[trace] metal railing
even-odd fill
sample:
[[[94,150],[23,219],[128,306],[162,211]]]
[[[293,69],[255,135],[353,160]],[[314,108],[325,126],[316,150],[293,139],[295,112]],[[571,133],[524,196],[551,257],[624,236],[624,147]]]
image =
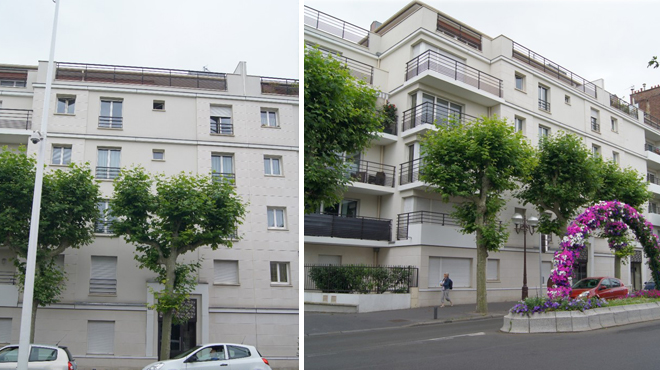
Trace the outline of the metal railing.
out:
[[[420,181],[421,167],[423,164],[423,158],[419,158],[412,161],[405,162],[400,165],[400,179],[399,184],[403,185],[415,182]]]
[[[309,44],[308,46],[317,48],[323,55],[327,57],[329,56],[339,61],[343,64],[350,70],[352,76],[358,79],[358,80],[362,80],[370,84],[373,84],[373,75],[374,67],[362,62],[346,57],[313,44]]]
[[[115,179],[119,174],[122,168],[118,167],[103,167],[97,166],[96,169],[96,178],[99,179]]]
[[[538,101],[538,105],[539,109],[549,112],[550,112],[550,104],[549,102],[545,100],[539,99]]]
[[[429,102],[425,102],[403,112],[402,116],[403,122],[403,131],[405,131],[424,124],[434,124],[435,122],[442,123],[449,122],[453,120],[459,121],[463,123],[478,120],[478,118],[447,107]]]
[[[410,224],[421,224],[425,223],[430,224],[434,224],[444,226],[459,226],[458,221],[449,214],[425,211],[416,211],[414,212],[404,213],[398,215],[397,226],[397,240],[402,240],[407,239],[409,235],[408,232]]]
[[[660,119],[657,118],[653,116],[646,112],[644,112],[644,122],[648,125],[656,129],[660,130]]]
[[[595,98],[597,97],[597,90],[596,85],[566,69],[544,57],[521,45],[513,42],[512,57],[528,64],[535,68],[540,70],[566,84]]]
[[[646,151],[650,151],[656,153],[656,154],[660,154],[660,148],[648,143],[646,143],[644,147]]]
[[[615,108],[625,113],[634,118],[638,119],[639,117],[638,112],[638,108],[617,97],[616,95],[610,94],[610,106]]]
[[[116,294],[117,290],[117,279],[103,279],[91,278],[89,285],[89,294]]]
[[[0,128],[21,129],[27,130],[31,129],[32,117],[33,111],[26,109],[18,109],[0,108]]]
[[[305,265],[305,290],[320,290],[324,292],[349,293],[358,293],[362,294],[371,293],[381,294],[385,292],[398,293],[409,293],[411,287],[418,287],[418,268],[414,266],[384,266],[362,265]]]
[[[351,181],[356,182],[378,185],[388,187],[394,187],[395,171],[395,166],[363,160],[360,161],[349,163],[350,175]]]
[[[428,70],[440,73],[457,81],[461,81],[478,89],[492,94],[499,97],[503,96],[502,80],[491,75],[441,54],[433,50],[428,50],[406,63],[406,81]]]
[[[438,13],[437,26],[437,30],[443,33],[453,37],[469,46],[481,51],[482,49],[482,35],[445,17]]]
[[[364,47],[369,47],[369,31],[365,29],[319,11],[305,5],[304,16],[304,24],[314,28],[328,33],[348,41]]]
[[[142,67],[71,63],[57,62],[55,79],[59,80],[131,84],[193,88],[227,91],[227,83],[226,74],[202,71],[196,71],[169,69],[149,68]]]
[[[224,173],[212,172],[212,177],[214,181],[228,181],[232,183],[235,183],[236,176],[235,173]]]
[[[234,134],[233,127],[233,123],[225,123],[221,122],[211,121],[210,126],[210,133],[215,134],[228,135],[232,135]]]
[[[309,236],[319,236],[368,240],[375,240],[390,241],[391,237],[392,220],[386,219],[363,217],[346,217],[333,214],[309,214],[304,216],[304,235]]]
[[[100,219],[102,220],[98,220],[95,224],[95,233],[102,234],[112,234],[112,232],[111,227],[113,223],[113,219]]]
[[[280,95],[299,96],[299,81],[295,79],[274,78],[266,77],[261,77],[261,94],[273,94]]]
[[[660,178],[658,178],[655,174],[651,173],[647,173],[647,182],[658,185],[660,185]]]
[[[593,117],[591,117],[591,130],[596,132],[600,132],[600,126],[598,123],[597,118]]]
[[[0,271],[0,284],[11,285],[15,285],[17,280],[16,273],[12,271]]]
[[[103,128],[108,128],[119,129],[123,128],[123,117],[109,116],[99,116],[99,123],[98,127]]]

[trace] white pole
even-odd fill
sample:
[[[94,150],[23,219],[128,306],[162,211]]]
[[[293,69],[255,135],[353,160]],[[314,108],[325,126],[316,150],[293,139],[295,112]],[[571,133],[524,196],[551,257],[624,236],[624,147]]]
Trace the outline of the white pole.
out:
[[[45,155],[47,139],[47,131],[54,60],[58,14],[60,2],[61,0],[56,1],[52,33],[50,53],[47,72],[41,123],[41,140],[37,143],[38,147],[38,152],[36,173],[31,217],[27,260],[25,282],[22,307],[17,370],[28,370],[28,361],[30,340],[32,308],[33,302],[36,259],[42,189],[45,160]]]
[[[539,296],[542,296],[543,292],[544,282],[543,272],[542,265],[542,256],[543,252],[542,249],[543,239],[543,235],[544,234],[540,233],[539,242],[539,275],[540,279],[539,288]]]

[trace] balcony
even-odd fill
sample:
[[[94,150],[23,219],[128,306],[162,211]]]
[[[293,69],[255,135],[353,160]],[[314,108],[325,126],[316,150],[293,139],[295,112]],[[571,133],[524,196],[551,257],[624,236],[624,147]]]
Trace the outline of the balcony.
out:
[[[265,77],[261,77],[261,93],[264,94],[285,95],[290,96],[299,96],[299,81],[294,79],[273,78]]]
[[[119,129],[123,128],[123,117],[105,116],[99,116],[99,123],[98,127],[101,128]]]
[[[598,122],[597,118],[593,117],[591,117],[591,130],[596,132],[600,132],[600,126],[598,123]]]
[[[322,12],[316,10],[305,5],[304,16],[304,24],[308,26],[333,35],[360,46],[367,48],[369,47],[369,31],[362,28],[346,22]]]
[[[412,161],[405,162],[400,165],[400,180],[399,184],[404,185],[409,184],[420,181],[420,169],[423,164],[423,158],[419,158]]]
[[[13,88],[17,87],[21,88],[26,87],[27,82],[28,70],[26,69],[7,67],[2,67],[0,70],[0,88]]]
[[[350,178],[352,182],[350,185],[352,192],[380,195],[393,194],[393,189],[395,181],[395,166],[388,165],[376,162],[361,160],[354,163],[350,163]]]
[[[513,42],[512,57],[529,65],[566,84],[595,98],[597,98],[597,94],[596,85],[579,76],[544,57],[517,43]]]
[[[0,129],[10,129],[29,130],[31,129],[32,117],[33,111],[26,109],[14,109],[0,108]]]
[[[457,120],[463,123],[468,122],[475,121],[479,118],[449,108],[445,106],[434,104],[430,102],[425,102],[410,109],[403,112],[403,132],[425,124],[432,125],[437,122],[440,123],[445,123],[452,120]]]
[[[637,119],[639,118],[638,112],[638,108],[633,105],[628,103],[614,95],[610,94],[610,106],[613,107],[634,118]]]
[[[437,31],[441,32],[480,51],[482,50],[482,35],[445,17],[439,14],[438,13],[437,26]]]
[[[660,148],[648,143],[646,143],[645,146],[646,155],[647,159],[652,162],[647,162],[647,167],[655,169],[660,169]]]
[[[539,99],[538,102],[538,108],[541,110],[548,112],[550,112],[550,104],[549,102],[545,100]]]
[[[96,178],[99,179],[115,179],[119,174],[122,168],[118,167],[103,167],[97,166],[96,169]]]
[[[158,86],[205,89],[221,91],[227,91],[227,83],[226,74],[201,71],[195,71],[168,69],[148,68],[141,67],[69,63],[57,62],[56,67],[55,80],[125,84],[132,84]]]
[[[647,182],[649,183],[648,190],[656,194],[660,194],[660,178],[656,177],[655,174],[651,173],[647,173]]]
[[[399,214],[397,222],[397,240],[408,240],[414,244],[453,246],[475,246],[475,234],[462,234],[457,220],[448,214],[435,212],[423,211],[416,211],[414,212]]]
[[[660,131],[660,119],[656,118],[657,117],[652,116],[648,113],[644,112],[644,122],[648,125]]]
[[[329,214],[309,214],[304,216],[304,235],[309,236],[356,239],[379,241],[390,241],[391,237],[392,220],[388,219],[384,219],[363,217],[346,217]]]
[[[429,85],[437,87],[487,106],[491,106],[501,101],[503,94],[503,85],[501,80],[489,74],[469,66],[432,50],[428,50],[406,63],[406,82],[417,76],[429,75],[428,71],[441,78],[433,77],[433,80],[426,81]],[[452,83],[457,80],[460,84]]]
[[[336,53],[322,48],[312,44],[311,47],[316,47],[323,55],[327,57],[329,56],[341,62],[346,68],[350,70],[352,76],[359,80],[365,81],[369,84],[373,84],[373,74],[374,68],[367,64],[341,55]]]

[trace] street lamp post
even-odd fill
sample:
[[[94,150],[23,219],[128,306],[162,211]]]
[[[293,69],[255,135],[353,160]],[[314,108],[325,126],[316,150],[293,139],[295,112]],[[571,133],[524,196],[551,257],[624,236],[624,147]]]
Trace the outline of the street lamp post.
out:
[[[524,236],[523,253],[523,277],[522,296],[522,300],[524,300],[528,297],[527,276],[526,251],[526,236],[528,231],[530,232],[530,236],[534,234],[535,228],[538,224],[538,218],[533,216],[526,219],[519,213],[515,213],[512,219],[515,226],[515,230],[518,234],[522,231]]]

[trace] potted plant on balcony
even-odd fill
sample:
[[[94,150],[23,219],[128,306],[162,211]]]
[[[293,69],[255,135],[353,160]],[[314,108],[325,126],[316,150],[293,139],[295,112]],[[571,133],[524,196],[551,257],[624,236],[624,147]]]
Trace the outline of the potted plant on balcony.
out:
[[[397,110],[396,106],[388,101],[383,106],[382,110],[384,118],[383,122],[384,132],[389,133],[393,133],[397,131],[395,131],[397,120]]]

